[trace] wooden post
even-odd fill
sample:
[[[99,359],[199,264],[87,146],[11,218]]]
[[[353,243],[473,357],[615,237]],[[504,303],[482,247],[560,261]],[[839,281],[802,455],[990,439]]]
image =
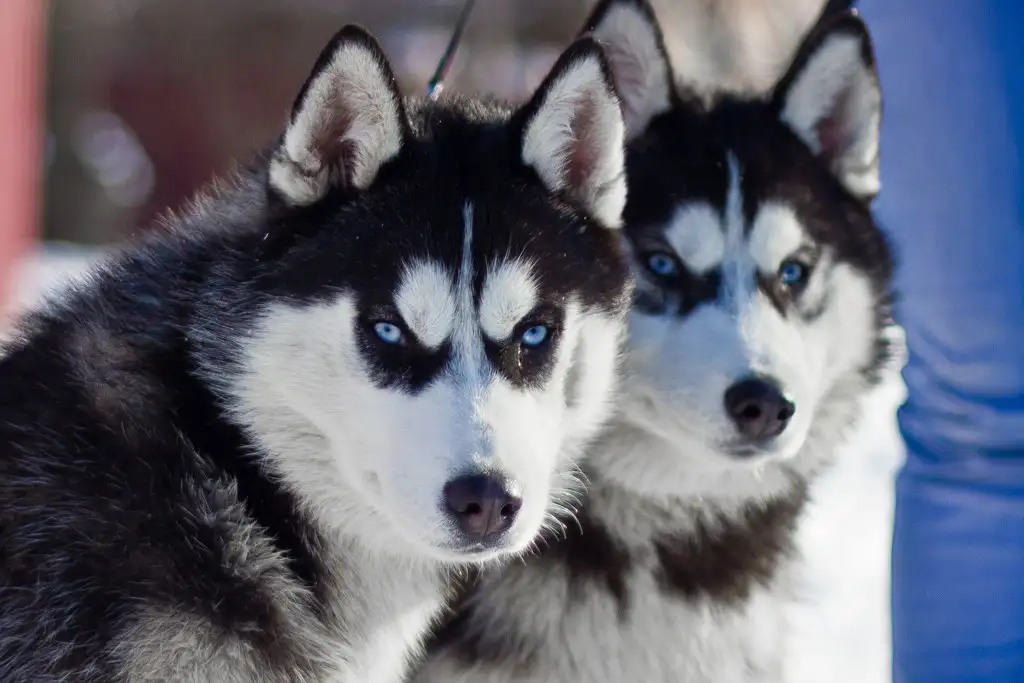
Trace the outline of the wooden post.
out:
[[[0,0],[0,128],[0,315],[10,307],[17,262],[28,252],[38,234],[40,189],[43,152],[43,70],[46,6],[45,0]]]

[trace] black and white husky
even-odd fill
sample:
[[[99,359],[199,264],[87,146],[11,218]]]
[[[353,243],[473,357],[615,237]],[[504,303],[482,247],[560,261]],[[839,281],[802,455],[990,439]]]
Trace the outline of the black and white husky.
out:
[[[629,196],[624,227],[638,276],[618,416],[585,462],[591,482],[577,520],[537,558],[496,571],[482,570],[429,648],[430,658],[414,678],[417,683],[624,683],[735,683],[785,680],[786,609],[797,594],[798,557],[794,533],[813,476],[828,464],[886,363],[891,258],[868,207],[878,190],[879,88],[866,26],[852,14],[823,20],[807,37],[771,96],[745,100],[688,91],[684,74],[670,72],[658,28],[646,4],[638,0],[606,0],[597,7],[589,25],[606,47],[627,117]]]
[[[606,419],[632,286],[618,233],[625,199],[624,126],[607,63],[594,40],[579,40],[563,55],[533,98],[518,110],[476,100],[404,101],[380,47],[362,30],[348,26],[322,52],[278,143],[230,185],[201,198],[165,232],[126,249],[75,291],[28,318],[0,365],[0,680],[5,683],[186,681],[192,683],[398,681],[448,594],[454,569],[525,551],[573,484],[573,456]]]

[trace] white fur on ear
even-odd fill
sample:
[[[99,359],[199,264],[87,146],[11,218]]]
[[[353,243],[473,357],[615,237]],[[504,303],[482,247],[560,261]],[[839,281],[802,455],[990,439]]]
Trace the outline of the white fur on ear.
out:
[[[373,182],[381,166],[399,152],[404,138],[404,113],[392,72],[375,41],[360,29],[346,26],[324,50],[295,105],[280,148],[269,165],[269,183],[292,205],[307,205],[321,199],[332,184],[365,189]]]
[[[780,117],[813,151],[824,159],[838,178],[853,195],[865,200],[871,200],[880,190],[879,165],[879,145],[881,118],[881,93],[872,58],[865,58],[866,33],[837,30],[826,36],[807,55],[781,94]]]
[[[587,25],[589,33],[601,43],[613,75],[622,107],[627,140],[631,140],[644,131],[653,118],[669,110],[671,106],[670,97],[673,79],[667,56],[663,48],[661,33],[653,13],[644,0],[607,0],[596,8]]]
[[[527,108],[532,110],[524,130],[522,145],[522,161],[536,171],[542,181],[551,192],[563,192],[608,228],[620,228],[626,196],[626,184],[624,168],[624,125],[618,101],[609,79],[601,50],[591,38],[582,38],[575,43],[562,56]]]

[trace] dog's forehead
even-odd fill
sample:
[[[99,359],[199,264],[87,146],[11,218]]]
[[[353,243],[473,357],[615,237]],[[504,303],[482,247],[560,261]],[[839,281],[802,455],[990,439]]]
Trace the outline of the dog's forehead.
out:
[[[400,272],[395,294],[395,303],[405,322],[423,343],[431,347],[437,347],[457,333],[457,328],[469,322],[489,339],[503,340],[509,337],[517,324],[536,308],[544,293],[528,251],[495,248],[493,241],[481,240],[478,234],[478,213],[473,202],[465,201],[461,213],[461,239],[457,257],[441,260],[427,256],[410,259]]]
[[[656,122],[647,133],[631,145],[628,170],[631,178],[631,192],[626,210],[626,232],[637,242],[654,236],[667,240],[699,273],[713,267],[727,250],[744,250],[748,244],[760,248],[778,238],[791,242],[804,214],[813,207],[813,194],[820,188],[822,172],[806,148],[758,102],[725,102],[710,113],[698,115],[681,110]]]
[[[774,270],[789,255],[807,243],[808,237],[794,205],[783,197],[748,189],[752,179],[744,173],[741,159],[729,149],[724,152],[727,176],[726,189],[723,198],[710,194],[688,197],[678,202],[665,222],[654,227],[692,273],[702,275],[718,269],[724,261],[746,261],[750,267],[768,271]]]

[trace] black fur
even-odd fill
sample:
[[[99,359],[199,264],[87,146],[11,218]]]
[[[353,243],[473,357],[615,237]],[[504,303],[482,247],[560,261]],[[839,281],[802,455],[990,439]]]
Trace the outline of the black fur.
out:
[[[11,683],[119,681],[117,645],[143,606],[189,614],[244,642],[282,681],[317,675],[316,656],[284,627],[282,596],[268,592],[268,575],[299,590],[307,617],[333,627],[321,588],[331,568],[321,562],[324,540],[307,521],[297,499],[261,468],[253,441],[231,419],[198,363],[232,372],[248,331],[265,306],[277,300],[300,306],[324,300],[339,291],[358,290],[366,324],[391,300],[403,260],[428,255],[455,270],[464,242],[461,208],[470,199],[475,207],[473,258],[477,273],[493,258],[526,252],[536,265],[541,299],[558,312],[570,292],[586,307],[625,310],[628,274],[615,237],[568,199],[552,198],[519,155],[524,115],[503,104],[449,98],[439,103],[408,101],[408,136],[398,156],[383,166],[369,190],[357,192],[342,182],[309,208],[289,208],[268,188],[267,171],[273,148],[240,173],[233,187],[201,201],[200,207],[170,221],[168,230],[131,244],[82,286],[28,319],[0,362],[0,680]],[[402,359],[387,355],[367,335],[364,352],[382,384],[418,391],[443,370],[446,350],[401,349]],[[518,384],[529,382],[547,366],[497,354],[497,368]],[[259,563],[238,550],[243,536],[270,549]],[[329,47],[362,37],[343,31]]]
[[[535,666],[536,638],[530,634],[507,628],[499,630],[484,628],[474,617],[474,611],[470,606],[479,595],[481,576],[494,570],[474,570],[469,572],[454,594],[453,607],[432,632],[426,644],[427,652],[445,651],[470,667],[481,664],[494,667],[513,667],[518,670],[529,671]]]
[[[661,568],[659,580],[666,593],[692,601],[706,599],[723,606],[738,606],[748,598],[752,588],[759,584],[766,585],[774,578],[781,563],[797,557],[794,539],[798,519],[807,498],[806,483],[798,482],[789,497],[772,500],[763,507],[748,506],[737,519],[722,518],[701,520],[693,532],[664,536],[654,541]]]
[[[733,154],[743,181],[743,206],[747,220],[765,201],[778,200],[791,207],[816,242],[833,248],[838,263],[848,263],[867,275],[880,289],[889,286],[894,265],[886,239],[874,222],[869,205],[851,196],[790,129],[778,120],[775,104],[759,101],[745,101],[723,98],[710,111],[683,105],[653,120],[647,133],[628,147],[627,158],[631,192],[625,215],[626,233],[639,253],[664,247],[661,231],[680,204],[699,199],[724,212],[729,173],[727,154]],[[701,298],[701,280],[686,272],[674,284],[685,298]]]
[[[443,663],[451,657],[493,673],[492,681],[517,679],[503,672],[524,667],[524,680],[541,655],[557,660],[560,677],[588,667],[575,665],[575,653],[566,651],[566,632],[585,627],[573,613],[577,595],[603,595],[618,606],[620,621],[630,616],[630,574],[648,570],[643,561],[653,555],[653,570],[665,600],[691,602],[697,615],[708,605],[712,615],[742,607],[755,589],[770,586],[782,567],[798,559],[795,545],[797,524],[808,497],[808,480],[783,464],[788,490],[762,505],[750,504],[727,516],[699,497],[670,501],[647,501],[638,494],[623,492],[594,475],[590,486],[608,499],[598,503],[585,501],[579,513],[579,527],[567,520],[566,536],[553,541],[525,569],[509,568],[507,578],[483,575],[458,605],[456,621],[440,631],[430,656]],[[641,275],[649,286],[638,286],[634,306],[645,314],[687,316],[698,306],[718,300],[723,279],[718,269],[698,275],[687,270],[667,242],[663,232],[680,206],[693,201],[705,202],[721,213],[725,213],[730,180],[730,156],[741,175],[742,207],[748,226],[760,206],[773,199],[793,209],[817,246],[798,255],[810,269],[846,263],[866,276],[874,289],[876,352],[861,372],[869,385],[877,382],[890,353],[882,329],[890,323],[893,258],[885,237],[871,216],[870,200],[853,196],[829,168],[780,118],[781,100],[815,47],[834,31],[847,31],[862,38],[864,64],[875,67],[866,30],[860,20],[830,4],[774,93],[762,99],[743,99],[720,93],[709,102],[683,90],[672,90],[670,111],[656,116],[626,150],[630,192],[623,224]],[[546,595],[558,595],[566,582],[565,617],[551,629],[552,644],[516,631],[516,624],[547,608],[533,601],[512,615],[505,596],[512,586],[529,587],[544,582]],[[588,512],[595,506],[613,510],[619,505],[678,526],[678,531],[661,533],[649,539],[616,537]],[[801,287],[782,287],[776,278],[764,275],[757,284],[780,312],[812,320],[822,314],[827,300],[800,306]],[[611,6],[632,6],[653,23],[653,14],[645,0],[603,0],[585,24],[592,31]],[[670,257],[677,271],[661,276],[646,265],[654,254]],[[431,660],[416,683],[441,681]],[[618,625],[611,621],[594,629],[608,629],[599,643],[608,644]],[[659,664],[672,660],[671,653],[651,652],[648,659]],[[823,247],[830,251],[834,260],[819,264]],[[494,632],[505,634],[507,645],[489,636]],[[679,638],[699,640],[703,635],[680,633]],[[616,670],[594,680],[615,680]],[[545,671],[533,671],[532,676],[541,681]],[[659,32],[658,47],[665,54]]]

